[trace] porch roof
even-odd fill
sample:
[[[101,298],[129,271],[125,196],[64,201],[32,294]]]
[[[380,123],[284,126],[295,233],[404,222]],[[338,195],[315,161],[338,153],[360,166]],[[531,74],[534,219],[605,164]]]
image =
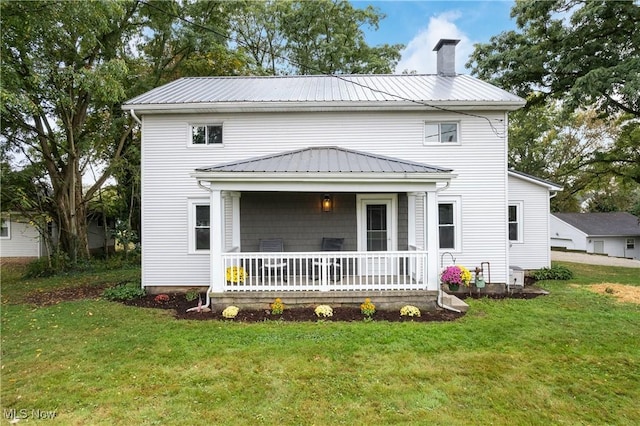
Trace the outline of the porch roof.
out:
[[[447,174],[453,170],[411,161],[331,146],[329,147],[311,147],[292,151],[273,154],[213,166],[198,168],[195,172],[217,172],[288,173],[344,173],[348,174],[359,173],[408,173]]]

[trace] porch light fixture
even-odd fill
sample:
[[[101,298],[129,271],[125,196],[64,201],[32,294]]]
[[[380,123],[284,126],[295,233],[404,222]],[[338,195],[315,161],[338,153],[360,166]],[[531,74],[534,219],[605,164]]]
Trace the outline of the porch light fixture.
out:
[[[331,197],[329,194],[325,194],[323,199],[322,202],[322,211],[325,212],[331,212],[333,207],[333,205]]]

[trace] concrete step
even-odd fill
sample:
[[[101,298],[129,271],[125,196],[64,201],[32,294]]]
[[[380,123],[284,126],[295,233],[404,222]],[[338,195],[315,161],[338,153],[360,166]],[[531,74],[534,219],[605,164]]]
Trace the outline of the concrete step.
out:
[[[462,300],[458,298],[454,295],[443,292],[442,297],[442,303],[445,305],[458,310],[462,312],[467,312],[469,305]]]

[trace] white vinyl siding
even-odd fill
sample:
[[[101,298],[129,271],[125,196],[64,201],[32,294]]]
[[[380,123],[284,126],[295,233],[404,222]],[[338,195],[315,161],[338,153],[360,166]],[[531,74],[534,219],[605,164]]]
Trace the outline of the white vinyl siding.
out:
[[[496,135],[483,117],[463,117],[456,113],[424,112],[351,111],[347,113],[337,112],[143,115],[142,165],[143,231],[143,282],[145,286],[209,285],[209,256],[189,256],[188,221],[185,200],[192,198],[209,197],[209,192],[199,186],[191,174],[196,168],[313,146],[338,146],[453,169],[456,176],[449,188],[439,193],[439,199],[453,194],[461,196],[465,204],[460,210],[461,234],[456,256],[457,261],[472,268],[487,260],[491,262],[492,282],[507,281],[506,184],[506,135]],[[193,123],[224,123],[224,149],[207,150],[205,157],[201,149],[190,149],[189,134],[186,130]],[[426,122],[460,122],[459,130],[464,127],[464,144],[424,145],[424,127]],[[504,113],[488,111],[473,111],[494,121],[505,119]],[[229,227],[225,235],[228,246]]]
[[[6,222],[7,236],[0,238],[0,257],[39,257],[41,249],[40,236],[36,228],[25,221],[18,221],[5,218]]]
[[[537,269],[550,266],[550,244],[549,231],[550,227],[549,220],[550,215],[549,192],[548,188],[511,175],[509,179],[509,206],[517,206],[518,238],[510,242],[509,252],[511,265],[526,269]],[[510,225],[509,220],[504,224],[507,229]]]

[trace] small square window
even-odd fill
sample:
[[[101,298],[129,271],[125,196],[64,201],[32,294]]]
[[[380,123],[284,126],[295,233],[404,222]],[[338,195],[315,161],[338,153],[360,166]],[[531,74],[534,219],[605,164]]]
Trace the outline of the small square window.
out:
[[[9,221],[5,219],[0,219],[0,238],[9,238],[10,234],[9,223]]]
[[[191,138],[192,144],[197,145],[207,145],[222,144],[223,140],[222,125],[199,125],[191,127]]]
[[[459,141],[458,132],[458,123],[453,122],[431,123],[429,122],[425,124],[424,143],[456,143]]]

